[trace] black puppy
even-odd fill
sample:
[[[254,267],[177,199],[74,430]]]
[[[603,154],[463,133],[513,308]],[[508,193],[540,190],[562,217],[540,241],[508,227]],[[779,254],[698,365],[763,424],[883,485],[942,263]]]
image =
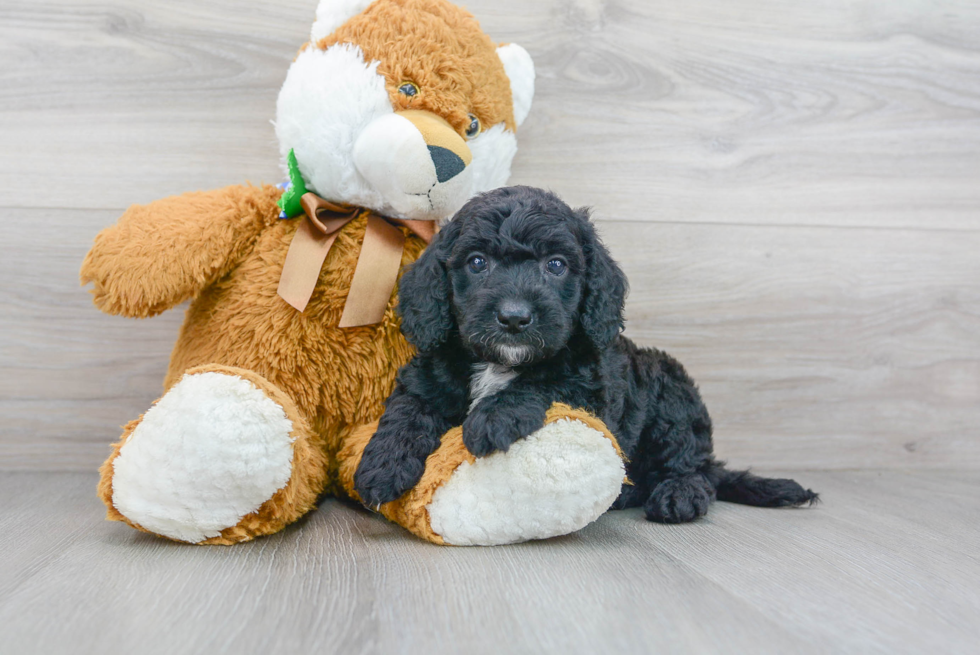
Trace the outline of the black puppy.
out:
[[[507,449],[513,442],[541,428],[549,405],[558,401],[589,410],[606,422],[628,459],[627,474],[633,485],[624,485],[614,508],[643,506],[650,520],[672,523],[690,521],[704,514],[713,499],[767,507],[794,506],[815,501],[818,495],[789,479],[768,479],[726,469],[713,456],[711,420],[694,383],[677,361],[659,350],[640,348],[621,335],[627,280],[596,235],[586,209],[573,210],[553,194],[526,186],[491,191],[468,202],[439,234],[401,281],[399,301],[403,332],[419,352],[401,371],[376,433],[366,447],[355,477],[355,489],[369,507],[393,500],[420,481],[426,457],[436,449],[444,432],[462,422],[464,443],[476,457]]]

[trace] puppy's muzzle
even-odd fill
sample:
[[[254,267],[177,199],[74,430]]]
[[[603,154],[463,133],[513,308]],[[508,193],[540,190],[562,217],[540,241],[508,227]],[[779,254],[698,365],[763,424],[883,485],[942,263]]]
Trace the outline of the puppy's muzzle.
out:
[[[504,301],[499,307],[497,313],[497,321],[500,326],[509,333],[516,334],[524,331],[533,321],[533,317],[530,305],[528,303],[513,301]]]

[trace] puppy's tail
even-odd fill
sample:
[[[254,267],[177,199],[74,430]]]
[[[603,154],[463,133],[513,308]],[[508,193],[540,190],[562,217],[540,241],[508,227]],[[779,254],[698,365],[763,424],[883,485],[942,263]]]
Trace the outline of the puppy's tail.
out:
[[[717,500],[760,507],[786,507],[806,505],[812,505],[819,502],[819,494],[809,489],[805,489],[793,479],[766,478],[757,476],[747,471],[733,471],[725,468],[723,463],[717,462],[708,475],[716,487]]]

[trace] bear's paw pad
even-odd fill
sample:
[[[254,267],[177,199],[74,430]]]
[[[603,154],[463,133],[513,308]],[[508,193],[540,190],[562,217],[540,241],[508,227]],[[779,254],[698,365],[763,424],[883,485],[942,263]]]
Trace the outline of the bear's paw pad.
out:
[[[223,529],[236,525],[243,516],[255,511],[290,480],[293,455],[293,427],[282,407],[250,382],[239,377],[213,372],[186,375],[144,415],[113,461],[112,503],[122,515],[145,529],[180,541],[196,543],[219,535]]]
[[[515,442],[507,452],[500,452],[460,465],[445,484],[436,491],[428,508],[432,530],[451,545],[498,545],[559,536],[581,529],[604,513],[618,497],[625,474],[623,461],[610,441],[600,432],[577,420],[565,418],[548,424],[526,438]]]

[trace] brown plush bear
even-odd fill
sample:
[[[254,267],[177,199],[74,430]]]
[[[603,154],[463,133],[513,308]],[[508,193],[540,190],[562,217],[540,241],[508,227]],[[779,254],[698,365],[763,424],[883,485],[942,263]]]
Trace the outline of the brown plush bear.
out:
[[[101,470],[99,492],[111,518],[143,530],[189,543],[230,544],[277,531],[311,509],[321,492],[352,495],[352,476],[399,369],[412,355],[395,312],[397,275],[420,255],[437,222],[449,218],[470,196],[505,184],[516,148],[515,130],[528,114],[534,87],[533,63],[518,45],[495,46],[469,13],[443,0],[321,0],[311,37],[289,69],[277,103],[276,131],[293,186],[237,186],[173,197],[130,208],[116,224],[99,234],[80,271],[101,311],[132,317],[149,317],[191,300],[164,382],[165,394],[141,417],[129,424]],[[429,541],[459,544],[504,543],[568,533],[595,519],[618,495],[624,472],[616,442],[600,422],[568,407],[554,407],[545,427],[507,452],[476,460],[463,448],[458,429],[447,434],[417,487],[381,512]]]

